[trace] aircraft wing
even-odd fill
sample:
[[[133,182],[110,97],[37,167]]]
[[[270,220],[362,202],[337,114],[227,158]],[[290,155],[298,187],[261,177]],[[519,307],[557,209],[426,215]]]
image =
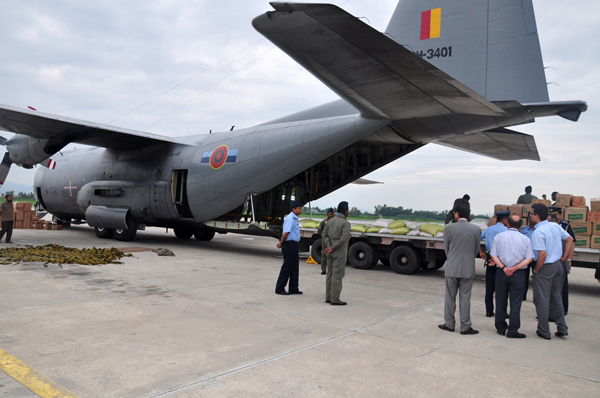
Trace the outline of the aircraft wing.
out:
[[[60,143],[66,144],[71,142],[114,149],[134,149],[158,143],[177,143],[186,144],[173,138],[127,129],[44,113],[32,110],[19,108],[6,105],[0,105],[0,130],[41,139],[47,138]]]
[[[493,130],[476,133],[457,136],[439,141],[435,141],[434,143],[485,156],[500,160],[517,160],[526,159],[539,161],[540,160],[535,141],[533,136],[503,128],[493,129]]]
[[[267,13],[254,19],[252,24],[256,29],[340,96],[350,103],[366,117],[396,120],[460,113],[493,116],[507,116],[504,111],[486,99],[383,34],[336,6],[328,4],[304,4],[271,2],[276,11]]]

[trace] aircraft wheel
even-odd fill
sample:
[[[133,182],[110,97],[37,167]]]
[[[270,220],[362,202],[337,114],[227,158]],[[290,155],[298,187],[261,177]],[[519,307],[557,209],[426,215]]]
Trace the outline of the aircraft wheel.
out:
[[[318,263],[321,264],[322,259],[321,255],[322,249],[322,239],[318,239],[312,244],[311,249],[311,255],[314,260]]]
[[[193,234],[196,240],[201,241],[209,241],[213,239],[215,235],[215,231],[209,230],[202,230],[198,231]]]
[[[374,268],[377,264],[379,259],[377,254],[373,246],[367,242],[361,241],[357,241],[351,245],[348,254],[348,260],[350,264],[355,268],[360,269],[370,269]]]
[[[95,233],[98,238],[107,239],[109,239],[113,237],[113,230],[108,228],[105,228],[95,227]]]
[[[121,241],[131,241],[135,238],[137,231],[137,224],[128,213],[126,221],[128,229],[114,229],[114,235],[115,239]]]
[[[390,255],[390,264],[392,268],[396,273],[408,275],[416,273],[420,269],[422,261],[421,256],[411,246],[400,245],[393,249]]]
[[[188,230],[182,229],[174,229],[174,233],[177,238],[182,239],[190,239],[193,234],[193,232]]]

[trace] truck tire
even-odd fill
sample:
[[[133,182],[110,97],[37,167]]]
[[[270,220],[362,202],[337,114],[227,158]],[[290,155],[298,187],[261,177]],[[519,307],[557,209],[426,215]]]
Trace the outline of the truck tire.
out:
[[[318,238],[312,245],[311,248],[311,256],[317,263],[321,264],[322,258],[321,259],[322,243],[322,239]]]
[[[361,241],[357,241],[350,246],[348,253],[348,261],[354,268],[359,269],[370,269],[374,268],[377,264],[379,259],[376,251],[372,245],[367,242]]]
[[[108,228],[105,228],[95,227],[95,233],[98,238],[107,239],[109,239],[113,237],[113,230]]]
[[[209,230],[199,230],[193,234],[196,240],[201,241],[209,241],[213,239],[215,235],[215,231]]]
[[[436,270],[441,268],[444,266],[447,259],[446,253],[442,252],[438,254],[436,258],[436,266],[435,268]]]
[[[173,230],[175,235],[178,239],[190,239],[193,234],[193,232],[189,230],[181,229],[175,229]]]
[[[435,261],[435,265],[433,268],[429,268],[427,262],[423,262],[421,266],[422,270],[430,271],[437,270],[444,266],[444,265],[446,261],[446,256],[444,252],[440,251],[439,253],[436,253]]]
[[[137,231],[137,224],[129,214],[127,214],[126,221],[127,229],[114,229],[113,234],[115,239],[121,241],[131,241],[135,238]]]
[[[410,246],[400,245],[393,249],[390,255],[390,264],[392,268],[396,273],[401,274],[408,275],[416,273],[421,268],[422,260],[418,252]]]

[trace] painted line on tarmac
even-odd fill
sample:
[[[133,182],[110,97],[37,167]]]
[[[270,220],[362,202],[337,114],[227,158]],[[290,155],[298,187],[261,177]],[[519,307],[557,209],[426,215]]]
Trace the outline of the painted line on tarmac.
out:
[[[0,349],[0,370],[4,371],[9,376],[42,398],[79,398],[79,397],[57,383],[27,365],[13,356]]]
[[[167,396],[179,391],[193,387],[219,378],[237,373],[247,369],[251,368],[298,353],[343,337],[356,333],[363,329],[392,320],[435,304],[445,300],[443,298],[403,312],[368,325],[352,330],[343,333],[326,339],[297,349],[246,365],[236,368],[230,370],[214,376],[194,382],[146,397],[147,398],[157,398]]]

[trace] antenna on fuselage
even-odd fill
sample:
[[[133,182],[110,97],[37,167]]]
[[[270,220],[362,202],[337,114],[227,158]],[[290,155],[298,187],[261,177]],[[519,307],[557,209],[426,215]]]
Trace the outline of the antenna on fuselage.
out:
[[[235,126],[234,124],[230,129],[230,131],[234,131],[233,130]]]

